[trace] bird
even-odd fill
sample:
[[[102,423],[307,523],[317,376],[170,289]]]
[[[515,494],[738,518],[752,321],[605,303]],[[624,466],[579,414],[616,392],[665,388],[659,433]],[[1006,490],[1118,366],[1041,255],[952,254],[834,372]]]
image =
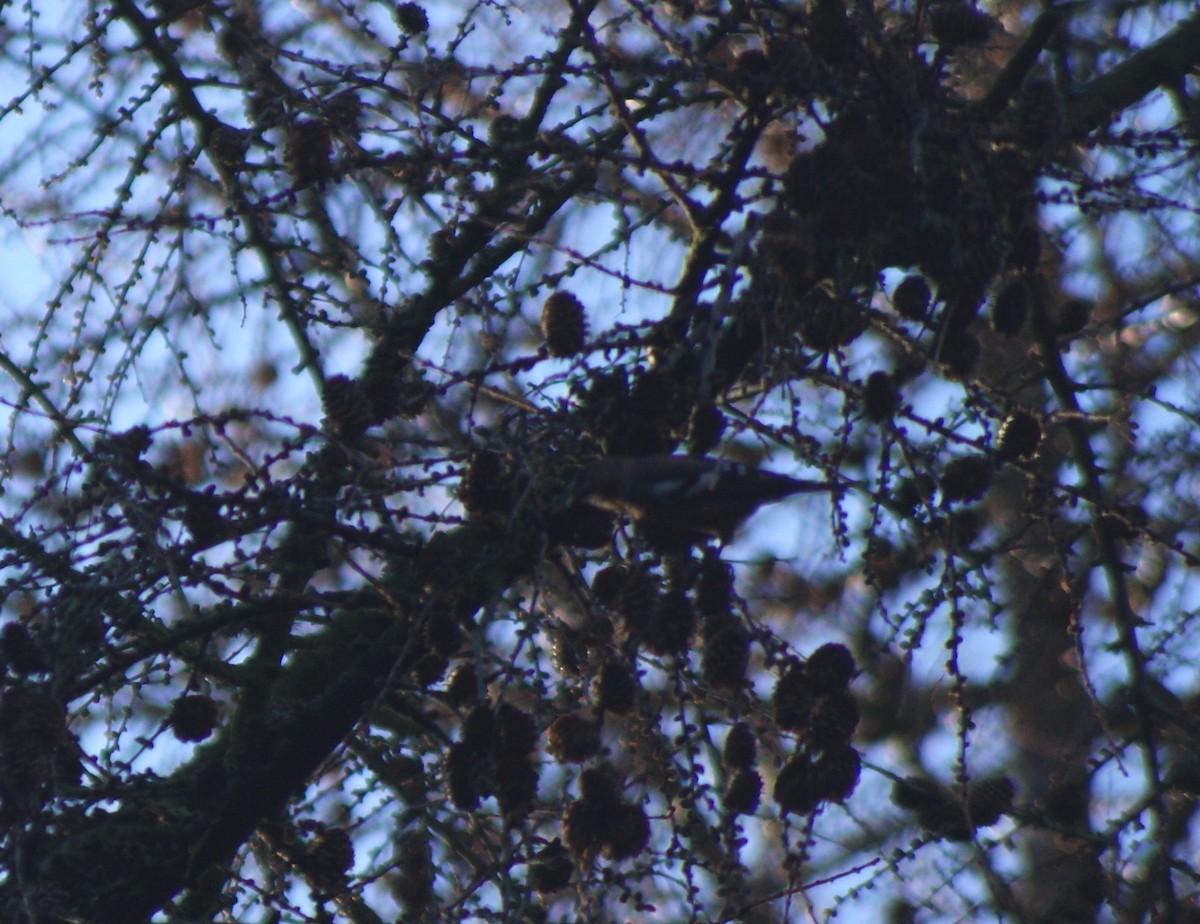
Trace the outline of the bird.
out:
[[[830,491],[842,483],[798,479],[728,460],[669,454],[640,457],[607,456],[589,464],[582,471],[576,483],[576,498],[595,507],[624,515],[637,522],[679,531],[682,536],[712,536],[724,543],[729,541],[740,526],[762,505],[777,502],[795,494]]]

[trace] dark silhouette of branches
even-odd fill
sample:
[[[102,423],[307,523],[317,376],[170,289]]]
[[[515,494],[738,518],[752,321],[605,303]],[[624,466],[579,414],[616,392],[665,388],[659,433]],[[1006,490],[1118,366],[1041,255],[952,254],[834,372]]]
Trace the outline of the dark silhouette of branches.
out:
[[[20,922],[258,921],[820,920],[832,913],[910,921],[1190,921],[1200,907],[1193,826],[1197,800],[1196,566],[1200,561],[1197,418],[1196,13],[1186,4],[620,0],[461,4],[118,0],[110,7],[4,9],[1,204],[9,256],[0,402],[6,413],[0,532],[0,918]]]

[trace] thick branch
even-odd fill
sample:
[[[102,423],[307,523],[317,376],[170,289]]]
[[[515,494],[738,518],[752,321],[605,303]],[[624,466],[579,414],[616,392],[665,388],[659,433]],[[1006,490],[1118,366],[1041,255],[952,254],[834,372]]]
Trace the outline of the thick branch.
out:
[[[1200,14],[1196,14],[1158,41],[1144,48],[1106,73],[1088,82],[1068,103],[1068,129],[1071,137],[1081,137],[1111,121],[1118,113],[1136,103],[1159,86],[1176,84],[1200,62]]]

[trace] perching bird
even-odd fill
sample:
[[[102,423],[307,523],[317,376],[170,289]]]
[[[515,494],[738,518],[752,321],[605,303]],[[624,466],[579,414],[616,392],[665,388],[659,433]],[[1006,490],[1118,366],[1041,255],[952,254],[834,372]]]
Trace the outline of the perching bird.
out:
[[[596,507],[616,512],[661,527],[678,529],[681,534],[715,536],[723,542],[728,541],[741,524],[761,505],[778,501],[794,494],[827,491],[836,487],[835,483],[802,480],[725,460],[664,454],[644,457],[607,457],[592,463],[583,470],[577,486],[577,497]]]

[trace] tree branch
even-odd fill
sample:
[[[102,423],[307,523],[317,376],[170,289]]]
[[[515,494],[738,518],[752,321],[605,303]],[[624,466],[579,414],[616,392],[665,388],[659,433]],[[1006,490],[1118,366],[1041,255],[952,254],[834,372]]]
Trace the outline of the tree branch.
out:
[[[1174,30],[1082,87],[1067,103],[1068,135],[1074,138],[1082,137],[1113,120],[1117,114],[1136,103],[1159,86],[1175,84],[1200,62],[1200,12],[1182,23]]]

